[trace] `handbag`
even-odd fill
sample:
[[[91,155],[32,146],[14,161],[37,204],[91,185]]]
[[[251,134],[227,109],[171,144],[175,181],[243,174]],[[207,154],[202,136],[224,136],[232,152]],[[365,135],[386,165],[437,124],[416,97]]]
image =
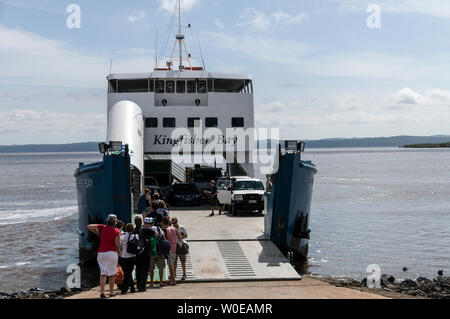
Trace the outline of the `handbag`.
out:
[[[115,283],[118,285],[122,285],[124,281],[124,273],[120,265],[118,265],[117,270],[115,277]]]
[[[127,252],[130,254],[137,255],[141,254],[144,250],[144,245],[141,240],[138,239],[136,234],[132,240],[130,240],[131,233],[128,237],[127,248]]]
[[[189,252],[189,245],[184,241],[180,242],[178,242],[177,245],[176,254],[179,255],[187,255]]]

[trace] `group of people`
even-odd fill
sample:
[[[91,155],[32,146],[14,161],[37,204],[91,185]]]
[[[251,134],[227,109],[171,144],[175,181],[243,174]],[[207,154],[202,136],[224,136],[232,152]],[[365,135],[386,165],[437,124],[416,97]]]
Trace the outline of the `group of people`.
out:
[[[179,225],[177,217],[170,217],[168,207],[157,192],[152,195],[150,190],[146,189],[138,204],[138,214],[134,220],[134,224],[129,223],[125,225],[114,215],[109,215],[106,221],[106,225],[93,224],[88,226],[88,230],[99,235],[100,241],[97,258],[100,270],[100,298],[106,298],[105,289],[107,278],[109,278],[110,297],[114,297],[115,279],[118,264],[122,268],[124,275],[124,280],[118,287],[123,294],[146,291],[148,276],[150,276],[149,288],[156,287],[163,287],[164,270],[167,262],[170,274],[169,285],[176,285],[176,272],[178,258],[181,262],[183,273],[181,280],[186,280],[186,257],[189,249],[186,240],[188,235],[185,226]],[[155,265],[159,271],[159,284],[155,285]],[[136,272],[136,288],[132,274],[135,268]],[[134,247],[141,247],[140,251],[136,252],[129,248]]]

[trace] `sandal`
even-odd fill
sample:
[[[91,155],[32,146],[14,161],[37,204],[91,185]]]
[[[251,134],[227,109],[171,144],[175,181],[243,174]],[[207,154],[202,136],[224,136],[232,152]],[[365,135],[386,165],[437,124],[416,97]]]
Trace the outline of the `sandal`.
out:
[[[101,294],[100,297],[100,299],[107,299],[106,295],[105,294]]]

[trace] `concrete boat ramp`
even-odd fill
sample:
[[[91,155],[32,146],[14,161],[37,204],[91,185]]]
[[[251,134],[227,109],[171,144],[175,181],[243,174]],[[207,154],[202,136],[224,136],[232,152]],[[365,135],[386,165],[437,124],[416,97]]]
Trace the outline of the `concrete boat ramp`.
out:
[[[117,296],[118,299],[165,299],[169,290],[172,299],[216,299],[290,298],[382,298],[381,296],[344,288],[338,288],[317,280],[307,278],[303,279],[295,270],[274,244],[264,236],[264,215],[243,213],[237,216],[225,213],[219,216],[217,211],[215,217],[207,217],[211,213],[206,208],[201,209],[171,209],[171,217],[177,217],[180,224],[186,227],[188,234],[188,240],[190,247],[190,252],[187,259],[187,280],[175,286],[161,289],[151,289],[144,293],[129,294],[124,296]],[[71,297],[69,299],[83,299],[98,298],[99,287]],[[177,279],[181,278],[181,265],[178,263]]]
[[[189,235],[188,240],[190,248],[187,265],[188,269],[188,281],[194,282],[231,281],[290,280],[300,280],[300,276],[272,242],[264,237],[264,216],[257,214],[245,214],[235,217],[229,214],[221,215],[217,214],[213,217],[208,217],[210,212],[206,210],[179,210],[170,212],[172,216],[177,217],[181,225],[186,227]]]

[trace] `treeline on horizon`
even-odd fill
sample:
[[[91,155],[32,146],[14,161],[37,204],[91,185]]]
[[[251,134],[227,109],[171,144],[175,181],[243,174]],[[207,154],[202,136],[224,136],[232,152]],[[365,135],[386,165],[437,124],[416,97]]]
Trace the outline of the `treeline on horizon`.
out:
[[[316,140],[305,140],[306,144],[306,148],[341,148],[364,147],[406,147],[410,148],[417,147],[449,147],[450,141],[450,135],[440,135],[438,136],[402,136],[390,137],[368,138],[335,138]],[[0,153],[33,153],[56,152],[98,152],[98,142],[87,142],[83,143],[61,144],[44,144],[22,145],[0,146]],[[258,141],[256,146],[261,147],[270,146],[271,141]]]

